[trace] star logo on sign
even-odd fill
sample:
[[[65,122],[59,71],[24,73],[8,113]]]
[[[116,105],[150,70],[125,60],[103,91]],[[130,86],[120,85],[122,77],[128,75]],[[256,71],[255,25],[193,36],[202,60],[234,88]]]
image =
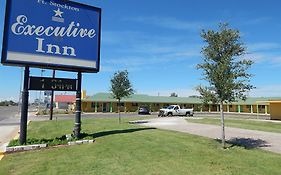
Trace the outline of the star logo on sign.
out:
[[[59,7],[57,10],[53,10],[55,13],[55,17],[59,16],[60,17],[62,18],[62,14],[65,12],[60,11]]]

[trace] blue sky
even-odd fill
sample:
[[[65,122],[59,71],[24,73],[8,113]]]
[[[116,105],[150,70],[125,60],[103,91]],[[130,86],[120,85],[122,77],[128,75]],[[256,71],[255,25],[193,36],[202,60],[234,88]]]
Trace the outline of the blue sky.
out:
[[[257,88],[251,92],[250,96],[281,96],[281,29],[280,14],[281,1],[277,0],[214,0],[210,1],[202,0],[134,0],[76,0],[79,2],[100,7],[102,8],[101,72],[94,74],[83,74],[82,88],[87,90],[88,95],[100,92],[109,92],[110,79],[115,71],[127,69],[136,93],[166,96],[175,91],[180,96],[187,96],[197,94],[194,87],[205,82],[201,80],[201,72],[194,67],[203,60],[200,51],[204,45],[199,33],[203,29],[216,29],[219,22],[228,22],[232,28],[240,29],[242,40],[248,48],[246,57],[256,62],[249,71],[255,75],[251,82]],[[21,75],[21,68],[0,65],[0,99],[18,99]],[[4,8],[5,0],[0,0],[0,37],[2,41]],[[58,77],[76,77],[74,73],[59,72]],[[40,76],[40,69],[32,69],[30,74]],[[38,97],[38,93],[31,92],[31,99]],[[44,76],[51,76],[51,71],[45,71]]]

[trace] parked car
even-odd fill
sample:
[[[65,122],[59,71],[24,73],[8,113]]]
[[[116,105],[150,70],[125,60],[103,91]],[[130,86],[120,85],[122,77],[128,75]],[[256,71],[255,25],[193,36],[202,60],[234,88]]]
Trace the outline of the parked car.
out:
[[[158,117],[173,116],[193,116],[194,112],[193,113],[193,108],[191,109],[181,109],[179,105],[171,105],[165,109],[160,109],[158,116]]]
[[[140,107],[138,111],[138,114],[141,114],[150,115],[150,111],[148,107]]]

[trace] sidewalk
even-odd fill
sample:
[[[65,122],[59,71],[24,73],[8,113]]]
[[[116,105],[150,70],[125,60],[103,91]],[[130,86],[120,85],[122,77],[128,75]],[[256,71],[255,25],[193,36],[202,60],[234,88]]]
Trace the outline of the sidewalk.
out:
[[[279,133],[267,132],[251,130],[235,128],[227,127],[225,129],[226,139],[233,142],[235,141],[237,143],[248,142],[249,146],[258,147],[265,150],[281,154],[281,134]],[[147,120],[149,122],[140,124],[140,125],[159,128],[160,129],[170,130],[188,133],[192,134],[206,137],[214,139],[221,138],[221,127],[213,125],[201,124],[187,122],[184,118],[178,118],[175,117],[171,118],[159,118]]]
[[[6,121],[3,125],[3,123],[0,124],[0,161],[3,157],[3,155],[6,150],[6,146],[7,146],[9,141],[17,135],[19,130],[19,124],[17,120],[13,121],[9,120],[10,121]]]
[[[18,137],[20,126],[20,117],[17,115],[16,117],[3,120],[0,123],[0,161],[3,155],[6,150],[6,146],[7,146],[10,140],[15,139],[17,139],[14,137]],[[29,111],[28,118],[28,119],[32,119],[35,120],[34,113],[30,112]]]

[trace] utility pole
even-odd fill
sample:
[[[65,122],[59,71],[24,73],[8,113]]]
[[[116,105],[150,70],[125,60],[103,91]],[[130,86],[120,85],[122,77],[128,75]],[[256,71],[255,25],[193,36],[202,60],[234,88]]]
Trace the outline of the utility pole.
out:
[[[20,115],[21,108],[20,110],[21,106],[21,102],[22,96],[21,98],[22,94],[22,88],[23,74],[23,69],[21,66],[20,71],[20,84],[19,93],[18,108],[18,112]]]
[[[53,109],[54,95],[54,90],[51,91],[51,96],[50,109],[50,120],[52,120],[53,116]],[[52,78],[55,78],[55,70],[53,70],[53,74]]]
[[[39,98],[38,111],[40,114],[41,101],[41,91],[42,93],[41,89],[39,93]],[[45,72],[45,70],[43,69],[41,69],[41,77],[43,77],[43,72]]]

